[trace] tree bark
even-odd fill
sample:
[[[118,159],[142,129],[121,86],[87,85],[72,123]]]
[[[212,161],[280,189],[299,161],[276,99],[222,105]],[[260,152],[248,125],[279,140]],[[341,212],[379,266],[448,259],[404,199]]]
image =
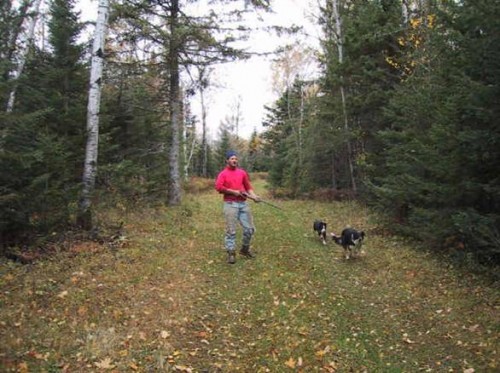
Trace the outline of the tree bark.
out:
[[[181,189],[179,165],[180,141],[181,116],[179,54],[180,47],[178,34],[179,0],[173,0],[171,4],[170,15],[170,24],[171,38],[169,48],[168,62],[170,78],[170,94],[169,101],[170,105],[171,143],[169,150],[169,168],[168,205],[173,206],[181,204]]]
[[[203,154],[202,165],[202,176],[207,178],[208,174],[208,154],[207,131],[207,113],[205,101],[205,80],[209,78],[206,77],[207,73],[207,68],[204,66],[198,68],[198,89],[200,97],[201,110],[202,132],[202,150]]]
[[[79,210],[77,220],[77,224],[86,229],[91,229],[93,225],[92,219],[91,198],[94,192],[95,182],[97,171],[98,148],[99,126],[99,117],[102,79],[103,71],[105,38],[109,12],[109,0],[99,0],[98,7],[98,12],[92,50],[92,56],[89,93],[87,112],[87,138],[85,159],[83,175],[83,186],[79,203]]]
[[[339,10],[339,5],[338,0],[332,0],[332,7],[335,25],[335,29],[337,41],[338,57],[339,64],[343,64],[343,46],[342,25],[342,21]],[[354,174],[352,147],[351,144],[350,139],[347,139],[346,143],[348,152],[348,163],[351,181],[351,185],[354,193],[358,192],[357,191],[357,186]],[[341,81],[340,90],[342,107],[344,123],[344,129],[347,135],[350,131],[348,117],[347,113],[345,91],[343,83],[343,77],[341,77]]]
[[[33,16],[29,22],[28,29],[28,34],[24,45],[20,53],[18,66],[13,75],[13,79],[19,79],[24,69],[24,68],[29,50],[34,38],[34,33],[37,20],[38,20],[39,10],[41,4],[41,0],[34,0],[32,4],[33,10]],[[17,83],[14,83],[8,99],[6,111],[7,113],[11,113],[13,110],[15,102],[15,97],[17,89]],[[21,15],[25,15],[27,13],[27,9],[31,6],[28,1],[23,4]],[[19,33],[25,18],[22,16],[23,20],[19,25],[18,31],[14,33],[14,39],[17,39]],[[18,40],[13,40],[14,45]],[[16,50],[12,46],[11,51]]]

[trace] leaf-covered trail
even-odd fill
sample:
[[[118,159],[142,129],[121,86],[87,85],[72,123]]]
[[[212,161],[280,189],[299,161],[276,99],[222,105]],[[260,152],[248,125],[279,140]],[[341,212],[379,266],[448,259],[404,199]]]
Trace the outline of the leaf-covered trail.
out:
[[[365,210],[353,203],[328,204],[308,201],[278,201],[284,212],[262,204],[252,204],[257,230],[253,243],[258,258],[250,261],[239,256],[235,265],[228,265],[222,246],[223,222],[220,195],[209,193],[188,197],[182,207],[123,212],[128,242],[126,247],[113,251],[98,246],[75,256],[61,255],[58,260],[43,262],[29,268],[2,264],[0,358],[4,370],[114,371],[269,372],[327,372],[494,371],[498,369],[499,291],[475,278],[444,266],[429,255],[413,250],[403,240],[377,234],[376,224]],[[355,260],[343,261],[341,248],[330,243],[325,248],[311,231],[314,218],[326,218],[330,229],[337,232],[347,224],[362,228],[367,232],[366,255]],[[256,182],[257,187],[264,195],[263,183]]]

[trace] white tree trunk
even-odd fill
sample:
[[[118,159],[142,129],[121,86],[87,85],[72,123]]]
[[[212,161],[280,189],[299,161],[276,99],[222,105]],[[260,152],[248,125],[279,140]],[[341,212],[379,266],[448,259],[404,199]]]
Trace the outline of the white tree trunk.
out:
[[[187,150],[187,137],[188,139],[187,132],[188,134],[187,129],[184,125],[184,152],[185,156],[184,173],[184,179],[186,182],[189,181],[189,166],[191,163],[194,154],[194,150],[196,145],[196,134],[193,127],[193,131],[191,133],[191,143],[189,147],[189,153]]]
[[[92,227],[91,201],[91,197],[94,191],[95,181],[97,170],[98,147],[99,125],[99,117],[102,77],[104,60],[104,49],[109,11],[109,0],[99,0],[97,19],[93,42],[89,94],[87,110],[87,138],[85,160],[83,176],[83,187],[81,197],[79,204],[79,224],[88,229]]]
[[[207,178],[208,172],[208,154],[207,131],[207,114],[205,102],[204,92],[204,88],[200,86],[199,90],[201,106],[202,116],[202,150],[203,154],[202,169],[202,176]]]
[[[19,63],[13,75],[13,79],[15,80],[19,79],[24,69],[28,52],[34,38],[34,33],[36,24],[38,19],[41,0],[34,0],[31,7],[34,15],[29,21],[28,29],[28,33],[24,44],[19,54]],[[17,83],[15,82],[9,95],[6,111],[8,113],[12,112],[14,107],[17,87]]]
[[[338,52],[338,60],[341,65],[343,62],[343,45],[342,24],[342,20],[340,15],[339,6],[339,0],[332,0],[332,6],[333,14],[335,25],[335,29]],[[356,181],[354,177],[354,170],[352,158],[353,157],[351,144],[349,139],[347,140],[348,156],[348,162],[350,174],[352,188],[355,193],[357,189]],[[349,126],[347,113],[345,92],[343,84],[343,79],[342,77],[340,88],[344,121],[344,128],[347,134],[349,132]]]
[[[208,84],[208,76],[210,76],[211,71],[205,66],[197,66],[197,74],[198,72],[197,81],[198,93],[200,97],[201,113],[202,133],[202,137],[201,142],[203,155],[202,164],[202,169],[201,173],[203,177],[207,177],[208,171],[208,154],[207,131],[207,110],[205,100],[205,91]]]
[[[403,0],[401,6],[402,4],[402,11],[403,25],[406,26],[409,22],[410,13],[409,4],[409,0]]]

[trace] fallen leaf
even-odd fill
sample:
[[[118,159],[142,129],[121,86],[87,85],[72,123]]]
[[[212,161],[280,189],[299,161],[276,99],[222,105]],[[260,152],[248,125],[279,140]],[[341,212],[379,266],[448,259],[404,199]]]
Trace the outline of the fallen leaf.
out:
[[[81,306],[79,307],[77,312],[79,316],[83,316],[86,315],[87,311],[87,307],[83,306]]]
[[[176,365],[174,368],[179,371],[191,373],[192,371],[193,370],[189,367],[181,365]]]
[[[475,325],[468,328],[468,329],[470,332],[474,332],[479,328],[479,324],[477,324]]]
[[[138,366],[132,362],[130,363],[128,364],[130,365],[128,365],[130,369],[134,370],[134,371],[138,370]]]
[[[23,362],[18,364],[18,372],[23,373],[28,373],[29,371],[27,363]]]
[[[322,357],[324,356],[326,352],[324,351],[326,350],[318,350],[320,351],[316,351],[315,354],[316,356],[321,358]]]
[[[291,356],[288,361],[284,364],[290,368],[295,369],[296,365],[296,362]]]
[[[113,369],[114,367],[110,358],[108,357],[98,362],[94,363],[96,367],[103,369]]]

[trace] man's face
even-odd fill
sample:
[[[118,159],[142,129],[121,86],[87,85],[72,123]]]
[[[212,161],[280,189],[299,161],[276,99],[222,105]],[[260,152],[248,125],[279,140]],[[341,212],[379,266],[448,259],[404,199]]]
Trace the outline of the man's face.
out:
[[[235,155],[227,159],[227,165],[232,168],[236,168],[238,164],[238,157]]]

